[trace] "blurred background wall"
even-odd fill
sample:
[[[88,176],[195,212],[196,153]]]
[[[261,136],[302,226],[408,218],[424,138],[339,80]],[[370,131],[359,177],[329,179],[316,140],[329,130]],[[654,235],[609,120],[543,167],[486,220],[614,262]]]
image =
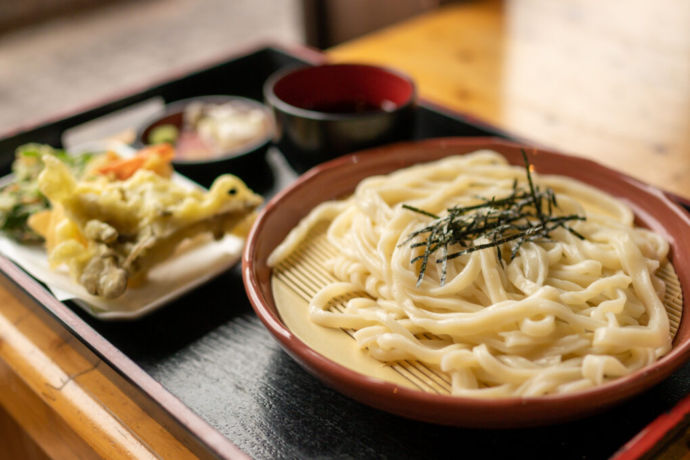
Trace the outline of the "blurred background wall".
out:
[[[0,31],[5,31],[9,29],[21,27],[62,14],[68,14],[80,10],[97,7],[102,4],[113,0],[0,0]]]
[[[432,9],[449,0],[50,0],[0,0],[0,131],[4,132],[49,115],[65,111],[104,96],[126,90],[177,69],[202,63],[248,44],[268,41],[309,45],[323,49]]]

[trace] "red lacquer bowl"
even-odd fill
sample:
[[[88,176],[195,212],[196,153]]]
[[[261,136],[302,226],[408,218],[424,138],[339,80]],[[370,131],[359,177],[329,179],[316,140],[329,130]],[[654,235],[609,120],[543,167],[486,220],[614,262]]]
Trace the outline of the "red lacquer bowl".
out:
[[[641,392],[664,379],[690,358],[690,299],[685,295],[681,322],[670,352],[655,363],[633,374],[592,389],[570,394],[527,398],[515,397],[490,400],[433,394],[406,388],[364,375],[331,361],[308,346],[294,335],[279,317],[271,291],[271,268],[266,265],[268,256],[294,226],[318,203],[348,195],[364,177],[387,173],[413,164],[435,160],[448,155],[467,153],[481,149],[491,149],[503,154],[511,164],[522,165],[521,146],[500,140],[475,138],[451,138],[396,144],[341,157],[311,169],[267,204],[250,233],[243,256],[243,277],[247,293],[256,313],[285,350],[307,370],[337,390],[361,402],[389,412],[424,421],[470,427],[503,427],[532,426],[564,421],[594,413]],[[590,184],[627,202],[635,213],[638,224],[663,234],[671,244],[671,257],[684,293],[690,292],[690,216],[661,191],[618,172],[586,159],[543,150],[535,151],[529,147],[530,159],[538,173],[566,175]]]
[[[267,79],[264,88],[264,98],[273,111],[276,122],[276,143],[294,168],[303,171],[314,165],[350,152],[397,141],[409,139],[412,133],[416,94],[414,82],[407,76],[397,71],[380,66],[350,63],[303,67],[281,70]]]

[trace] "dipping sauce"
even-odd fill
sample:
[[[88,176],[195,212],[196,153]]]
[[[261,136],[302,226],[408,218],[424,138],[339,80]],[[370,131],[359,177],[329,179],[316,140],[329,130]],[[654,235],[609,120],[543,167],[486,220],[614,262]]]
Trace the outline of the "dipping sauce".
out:
[[[375,104],[366,100],[358,99],[360,100],[345,100],[333,102],[327,102],[311,104],[306,107],[309,110],[318,112],[347,114],[350,113],[385,112],[390,112],[396,109],[396,104],[389,100],[383,100],[380,104]]]
[[[266,111],[238,99],[223,103],[213,103],[193,102],[186,106],[184,110],[181,129],[171,124],[164,124],[154,127],[149,134],[147,140],[150,143],[169,142],[175,145],[176,149],[175,161],[187,161],[192,162],[240,153],[244,148],[264,138],[271,127],[270,119]]]

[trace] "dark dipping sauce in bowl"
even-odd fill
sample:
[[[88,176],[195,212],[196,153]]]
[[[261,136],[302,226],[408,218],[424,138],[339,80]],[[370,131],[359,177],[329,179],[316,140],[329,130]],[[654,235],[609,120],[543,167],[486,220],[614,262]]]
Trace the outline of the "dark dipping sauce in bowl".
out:
[[[340,101],[323,103],[317,103],[307,107],[307,110],[334,114],[341,113],[341,114],[354,113],[354,114],[380,111],[389,112],[394,110],[397,106],[393,101],[385,100],[379,104],[375,104],[365,100],[355,100],[351,101],[347,100]]]
[[[379,66],[362,64],[327,64],[280,71],[269,78],[264,86],[264,96],[267,103],[273,110],[277,127],[276,139],[278,146],[293,167],[299,171],[303,171],[319,163],[356,150],[410,138],[412,133],[414,112],[416,101],[416,90],[413,81],[402,73]]]

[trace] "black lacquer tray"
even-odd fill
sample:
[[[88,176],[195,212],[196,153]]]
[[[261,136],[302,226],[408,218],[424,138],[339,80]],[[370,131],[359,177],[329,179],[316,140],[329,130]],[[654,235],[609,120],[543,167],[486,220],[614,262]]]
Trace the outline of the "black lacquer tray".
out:
[[[74,305],[58,302],[41,285],[1,256],[0,265],[5,276],[0,281],[11,288],[59,331],[76,338],[85,353],[93,353],[112,369],[111,379],[159,419],[164,426],[186,441],[199,456],[228,456],[235,452],[234,445],[251,457],[262,459],[297,458],[434,458],[442,455],[467,458],[608,458],[658,416],[673,407],[690,389],[690,363],[653,389],[606,412],[582,420],[541,428],[510,430],[478,430],[447,427],[411,421],[361,405],[328,388],[297,365],[279,346],[254,314],[243,288],[239,265],[146,318],[131,322],[103,322],[88,315]],[[69,116],[3,135],[0,141],[0,174],[7,174],[16,146],[32,141],[59,145],[66,130],[158,95],[168,102],[204,94],[233,94],[261,100],[262,83],[273,72],[285,66],[323,61],[323,55],[302,48],[260,47],[177,75]],[[474,120],[422,102],[417,109],[414,139],[450,136],[492,136],[510,138],[506,133]],[[267,198],[297,177],[277,150],[271,150],[265,163],[238,173]]]

